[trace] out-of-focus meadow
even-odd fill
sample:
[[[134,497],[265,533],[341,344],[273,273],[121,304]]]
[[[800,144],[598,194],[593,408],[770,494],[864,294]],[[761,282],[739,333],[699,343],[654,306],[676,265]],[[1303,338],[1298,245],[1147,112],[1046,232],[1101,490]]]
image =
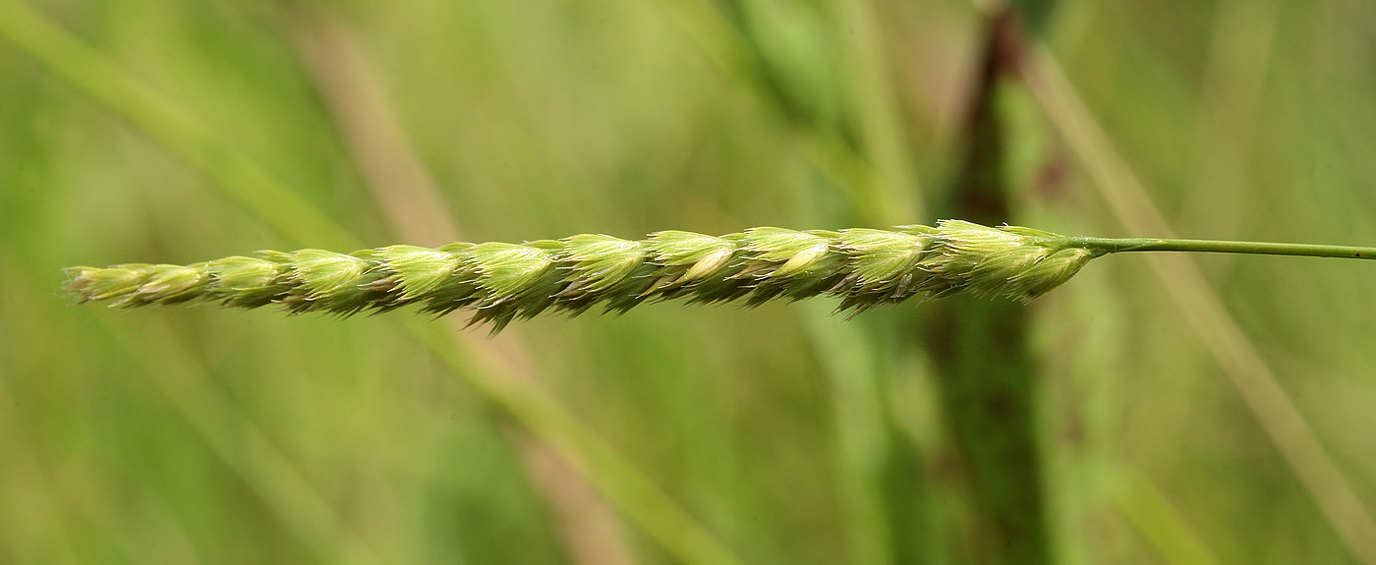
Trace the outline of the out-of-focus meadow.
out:
[[[123,311],[71,304],[62,267],[132,262],[186,263],[260,250],[528,240],[598,232],[632,239],[663,228],[722,234],[762,225],[828,229],[930,222],[959,213],[967,184],[986,184],[1006,221],[1069,234],[1195,237],[1376,245],[1376,5],[1358,0],[1175,0],[1019,2],[1006,26],[995,3],[946,0],[418,0],[405,2],[0,0],[0,562],[7,563],[869,563],[1376,563],[1376,265],[1341,260],[1200,256],[1191,265],[1131,256],[1100,258],[1064,287],[1014,312],[1015,341],[954,320],[989,301],[908,304],[844,319],[825,301],[757,307],[645,305],[621,316],[548,317],[514,324],[497,337],[403,312],[345,319],[199,307]]]

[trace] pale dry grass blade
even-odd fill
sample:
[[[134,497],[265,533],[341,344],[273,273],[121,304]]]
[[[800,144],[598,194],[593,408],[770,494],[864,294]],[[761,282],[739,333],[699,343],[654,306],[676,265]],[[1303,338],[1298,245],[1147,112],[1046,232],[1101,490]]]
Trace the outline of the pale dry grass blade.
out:
[[[1354,557],[1365,564],[1376,565],[1376,524],[1283,387],[1193,261],[1185,255],[1150,255],[1149,262],[1193,329],[1211,352],[1264,430]],[[1131,168],[1119,154],[1060,67],[1059,63],[1044,45],[1032,43],[1022,74],[1029,90],[1129,234],[1171,237],[1171,230]]]
[[[300,17],[293,34],[297,47],[340,128],[344,140],[365,179],[376,204],[400,239],[422,245],[439,245],[462,238],[448,206],[421,161],[416,156],[353,32],[326,14],[308,12]],[[547,501],[570,562],[586,565],[632,565],[638,562],[619,518],[590,484],[548,445],[524,431],[517,431],[516,443],[531,482]],[[484,340],[468,332],[454,331],[454,339],[468,342],[466,348],[488,350],[494,362],[505,366],[498,374],[519,378],[533,385],[539,381],[527,349],[516,334],[510,332]],[[447,322],[456,330],[462,329],[462,321],[450,318]]]
[[[436,246],[461,239],[461,233],[428,172],[415,153],[353,32],[326,14],[304,11],[297,18],[292,37],[296,47],[339,129],[340,135],[391,229],[403,240],[417,245]]]
[[[1233,237],[1242,217],[1243,205],[1249,194],[1247,185],[1251,151],[1255,144],[1257,126],[1264,121],[1258,119],[1279,16],[1280,4],[1279,0],[1226,0],[1217,5],[1195,119],[1188,184],[1192,186],[1182,212],[1186,223],[1211,227],[1208,237]]]

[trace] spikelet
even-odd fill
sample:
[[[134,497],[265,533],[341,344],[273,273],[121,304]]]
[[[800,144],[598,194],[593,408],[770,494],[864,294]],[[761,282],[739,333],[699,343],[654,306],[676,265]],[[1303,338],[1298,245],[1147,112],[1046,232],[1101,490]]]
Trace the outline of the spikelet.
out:
[[[454,243],[437,249],[398,245],[343,254],[311,248],[291,252],[261,251],[251,257],[237,256],[184,266],[136,264],[66,268],[77,302],[110,300],[115,308],[200,301],[245,309],[279,303],[292,313],[319,312],[343,315],[417,305],[421,311],[442,314],[462,309],[471,313],[471,324],[490,324],[495,333],[512,321],[554,311],[577,315],[599,304],[608,312],[623,312],[645,301],[680,299],[693,303],[739,302],[748,305],[825,296],[840,298],[838,310],[857,312],[876,306],[898,303],[918,295],[935,298],[963,292],[1029,301],[1066,282],[1086,263],[1103,252],[1075,246],[1072,238],[1016,226],[993,228],[957,220],[943,220],[935,227],[915,225],[888,230],[862,229],[798,231],[765,226],[718,237],[679,231],[656,232],[640,242],[589,234],[523,243]]]

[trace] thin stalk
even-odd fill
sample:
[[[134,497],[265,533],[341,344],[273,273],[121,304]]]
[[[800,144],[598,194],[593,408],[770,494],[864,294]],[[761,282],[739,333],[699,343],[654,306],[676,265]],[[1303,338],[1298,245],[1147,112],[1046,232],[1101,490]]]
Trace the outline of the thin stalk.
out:
[[[1145,251],[1200,252],[1342,258],[1376,259],[1376,247],[1365,247],[1284,243],[1181,239],[1122,238],[1070,237],[1064,239],[1068,245],[1106,253]]]

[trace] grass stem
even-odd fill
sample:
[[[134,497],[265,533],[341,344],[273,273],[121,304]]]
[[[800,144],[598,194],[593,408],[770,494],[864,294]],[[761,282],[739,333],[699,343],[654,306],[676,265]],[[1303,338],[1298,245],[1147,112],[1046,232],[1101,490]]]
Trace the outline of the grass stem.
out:
[[[1239,241],[1226,241],[1182,239],[1118,238],[1072,237],[1067,239],[1072,245],[1109,253],[1139,251],[1201,252],[1343,258],[1376,259],[1376,248],[1368,247]]]

